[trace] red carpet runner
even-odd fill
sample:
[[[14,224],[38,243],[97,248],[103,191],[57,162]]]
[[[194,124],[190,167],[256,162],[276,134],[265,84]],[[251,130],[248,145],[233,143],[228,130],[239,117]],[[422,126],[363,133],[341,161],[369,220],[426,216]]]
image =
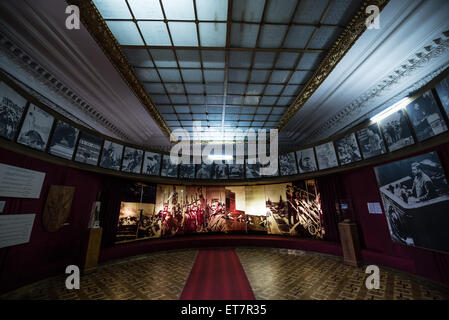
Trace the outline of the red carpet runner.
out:
[[[181,300],[254,300],[255,297],[243,268],[235,251],[231,249],[214,249],[209,250],[200,250],[194,265],[180,297]]]

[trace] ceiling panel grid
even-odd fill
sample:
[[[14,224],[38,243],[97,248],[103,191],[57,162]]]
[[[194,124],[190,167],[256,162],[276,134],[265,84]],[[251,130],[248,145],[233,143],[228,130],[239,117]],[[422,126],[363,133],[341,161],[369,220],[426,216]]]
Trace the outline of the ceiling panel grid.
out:
[[[361,6],[362,0],[241,0],[237,1],[227,0],[93,0],[95,5],[113,34],[134,70],[171,130],[181,127],[192,132],[194,121],[202,121],[202,126],[222,130],[228,128],[239,128],[243,130],[250,128],[275,128],[283,115],[317,68],[327,51],[331,47],[353,15]]]

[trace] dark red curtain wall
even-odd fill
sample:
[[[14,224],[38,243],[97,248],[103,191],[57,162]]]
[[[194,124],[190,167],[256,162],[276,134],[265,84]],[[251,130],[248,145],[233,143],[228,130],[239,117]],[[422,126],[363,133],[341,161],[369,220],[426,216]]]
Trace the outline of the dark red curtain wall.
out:
[[[103,262],[110,257],[120,257],[137,253],[143,253],[152,240],[140,241],[123,245],[113,246],[119,204],[121,196],[123,180],[67,167],[56,165],[0,148],[0,162],[33,170],[47,172],[40,199],[26,199],[0,198],[7,201],[3,214],[37,213],[30,241],[26,244],[0,249],[0,292],[5,292],[47,277],[63,273],[67,265],[72,264],[81,265],[85,246],[86,233],[92,202],[97,199],[97,194],[101,189],[103,238]],[[339,243],[338,222],[341,217],[337,216],[335,203],[342,198],[350,201],[351,210],[350,217],[358,224],[365,262],[387,266],[417,274],[433,280],[449,284],[449,255],[432,251],[395,244],[391,240],[384,215],[372,215],[368,213],[367,202],[381,202],[373,167],[369,166],[319,178],[319,184],[322,200],[326,232],[325,244],[319,240],[320,245],[336,246],[335,242]],[[52,184],[75,186],[76,190],[67,226],[54,233],[47,233],[42,226],[42,214],[49,188]],[[426,151],[437,151],[449,178],[449,143]],[[304,250],[315,250],[314,240],[298,239],[297,248]],[[163,249],[171,249],[169,239],[160,239],[164,242]],[[258,245],[270,246],[271,240],[262,241]],[[331,249],[332,254],[340,254],[341,250]],[[289,237],[289,247],[293,248],[292,239]],[[193,246],[201,246],[199,238]],[[277,242],[273,240],[273,246],[280,246]],[[238,245],[238,241],[233,241],[232,245]]]
[[[4,149],[0,149],[0,163],[3,163],[46,173],[40,199],[0,198],[0,200],[7,200],[3,214],[36,213],[35,221],[29,243],[0,249],[0,292],[5,292],[24,285],[52,276],[64,273],[66,266],[73,264],[81,266],[84,251],[87,227],[92,203],[96,199],[97,193],[101,186],[101,179],[98,175],[67,167],[57,165],[15,153]],[[50,185],[66,185],[75,187],[75,192],[68,224],[56,232],[52,233],[45,231],[42,225],[42,215]]]

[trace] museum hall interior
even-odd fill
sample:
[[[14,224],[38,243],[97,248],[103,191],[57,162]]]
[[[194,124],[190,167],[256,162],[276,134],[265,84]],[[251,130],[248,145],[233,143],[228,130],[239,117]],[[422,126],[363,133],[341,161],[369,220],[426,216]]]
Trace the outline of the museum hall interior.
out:
[[[67,300],[143,300],[154,309],[163,305],[170,318],[239,316],[272,317],[276,308],[297,310],[300,300],[352,300],[449,300],[449,0],[1,0],[0,7],[0,304],[47,299],[59,304]],[[221,305],[218,301],[245,301],[244,303]]]

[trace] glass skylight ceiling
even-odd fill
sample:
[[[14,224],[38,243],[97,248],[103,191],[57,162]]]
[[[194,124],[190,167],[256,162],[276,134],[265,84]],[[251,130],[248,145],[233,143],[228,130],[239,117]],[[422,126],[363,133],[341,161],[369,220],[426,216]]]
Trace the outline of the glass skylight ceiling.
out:
[[[316,69],[328,50],[336,40],[345,26],[362,4],[362,0],[119,0],[93,0],[96,6],[120,45],[125,55],[168,125],[172,129],[182,127],[192,132],[194,121],[201,121],[203,127],[220,128],[239,128],[243,130],[250,128],[275,128],[284,113]]]

